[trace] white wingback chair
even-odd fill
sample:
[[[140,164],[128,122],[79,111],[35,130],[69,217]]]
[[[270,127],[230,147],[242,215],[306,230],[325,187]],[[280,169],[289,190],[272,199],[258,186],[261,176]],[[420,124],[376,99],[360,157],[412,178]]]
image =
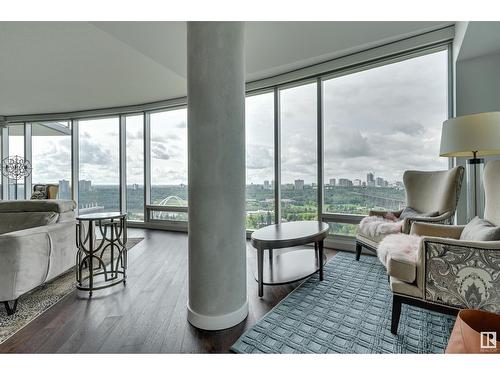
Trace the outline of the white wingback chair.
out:
[[[406,202],[407,206],[421,213],[435,213],[435,216],[425,217],[406,217],[403,222],[401,232],[409,234],[413,223],[418,222],[441,223],[451,223],[451,219],[455,213],[460,193],[464,170],[463,166],[458,166],[448,170],[436,171],[405,171],[403,175],[403,180],[406,193]],[[363,247],[369,250],[376,252],[378,245],[387,234],[377,234],[372,236],[359,230],[356,239],[356,258],[358,261]],[[398,211],[370,211],[369,216],[383,216],[389,213],[393,214],[396,218],[400,217],[402,210]]]
[[[392,272],[389,267],[390,287],[393,293],[393,302],[391,332],[396,333],[402,304],[408,304],[455,315],[462,308],[486,310],[500,314],[500,241],[472,241],[460,240],[464,225],[445,225],[417,222],[411,226],[411,234],[421,236],[420,244],[415,263],[410,277],[410,273]],[[500,160],[487,162],[484,173],[485,203],[484,219],[495,225],[500,227]]]

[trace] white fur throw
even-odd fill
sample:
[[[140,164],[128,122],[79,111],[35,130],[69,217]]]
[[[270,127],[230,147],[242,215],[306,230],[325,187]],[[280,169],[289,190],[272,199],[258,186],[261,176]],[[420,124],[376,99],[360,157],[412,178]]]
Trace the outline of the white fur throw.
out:
[[[389,257],[408,260],[409,262],[416,263],[421,239],[420,236],[403,234],[391,234],[383,239],[378,246],[377,251],[378,258],[387,268],[387,261]]]
[[[400,233],[402,229],[403,221],[395,221],[384,218],[380,216],[367,216],[361,220],[360,224],[358,229],[360,233],[371,238],[375,238],[389,234]]]

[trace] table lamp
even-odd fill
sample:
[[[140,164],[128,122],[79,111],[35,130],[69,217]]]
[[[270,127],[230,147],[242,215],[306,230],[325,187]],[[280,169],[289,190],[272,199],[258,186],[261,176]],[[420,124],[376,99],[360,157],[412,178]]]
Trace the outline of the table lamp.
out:
[[[484,167],[484,160],[482,157],[500,154],[500,112],[488,112],[462,116],[449,119],[443,123],[440,150],[440,156],[449,157],[468,157],[466,170],[467,178],[467,222],[475,216],[481,216],[484,209],[484,203],[483,182],[482,175]]]

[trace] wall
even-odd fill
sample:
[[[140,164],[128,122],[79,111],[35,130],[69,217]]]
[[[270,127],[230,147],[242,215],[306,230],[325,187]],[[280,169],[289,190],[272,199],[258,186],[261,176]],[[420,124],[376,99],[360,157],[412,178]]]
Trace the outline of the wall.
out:
[[[457,85],[456,88],[456,112],[457,116],[481,112],[500,111],[500,51],[486,56],[481,56],[463,61],[459,61],[456,66]]]
[[[457,26],[454,43],[455,83],[455,116],[484,112],[500,111],[500,43],[496,44],[494,40],[485,41],[485,36],[492,35],[497,35],[498,24],[470,22],[461,24],[460,28]],[[466,197],[466,182],[465,179],[457,212],[457,223],[461,224],[465,223],[467,206]],[[457,158],[457,165],[465,165],[465,158]],[[483,48],[480,47],[484,40]],[[476,53],[470,53],[471,49]]]

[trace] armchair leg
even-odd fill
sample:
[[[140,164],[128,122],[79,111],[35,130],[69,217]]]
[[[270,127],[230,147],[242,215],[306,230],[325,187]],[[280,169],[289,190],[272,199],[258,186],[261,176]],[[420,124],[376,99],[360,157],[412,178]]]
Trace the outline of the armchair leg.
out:
[[[359,261],[361,253],[362,247],[361,243],[357,242],[356,243],[356,261]]]
[[[398,327],[401,313],[402,303],[402,302],[399,296],[393,295],[392,315],[391,324],[391,333],[393,334],[397,334]]]
[[[18,299],[17,299],[13,301],[13,303],[12,307],[10,306],[9,301],[4,301],[4,305],[8,316],[12,315],[15,313],[17,309]]]

